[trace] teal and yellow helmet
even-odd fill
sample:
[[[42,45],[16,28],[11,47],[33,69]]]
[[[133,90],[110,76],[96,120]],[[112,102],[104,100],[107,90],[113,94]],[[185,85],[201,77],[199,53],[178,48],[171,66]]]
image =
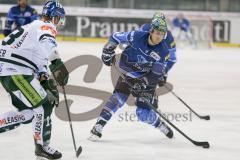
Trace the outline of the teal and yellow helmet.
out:
[[[165,15],[163,15],[165,14],[159,11],[158,11],[156,12],[155,12],[152,19],[161,18],[162,19],[166,19]]]
[[[166,17],[162,18],[156,18],[152,19],[151,24],[151,30],[156,30],[167,33],[167,29],[168,31],[167,26],[167,22],[165,18]]]

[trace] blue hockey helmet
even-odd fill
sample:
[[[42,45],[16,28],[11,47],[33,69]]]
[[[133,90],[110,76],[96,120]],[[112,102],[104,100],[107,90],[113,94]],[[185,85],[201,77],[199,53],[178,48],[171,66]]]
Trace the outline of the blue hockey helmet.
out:
[[[167,22],[165,18],[157,17],[158,18],[154,18],[151,23],[151,30],[157,30],[162,32],[167,33]]]
[[[65,23],[65,11],[63,7],[58,1],[54,0],[50,0],[46,2],[43,7],[42,14],[44,16],[46,16],[50,18],[51,19],[56,18],[54,17],[59,17],[60,19],[59,21],[60,25],[64,25]]]

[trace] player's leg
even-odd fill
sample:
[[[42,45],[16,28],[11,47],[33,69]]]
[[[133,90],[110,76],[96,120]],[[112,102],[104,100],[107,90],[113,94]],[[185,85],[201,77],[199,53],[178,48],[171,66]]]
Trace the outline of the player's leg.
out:
[[[0,115],[0,133],[1,133],[12,130],[20,126],[20,124],[24,124],[31,123],[31,122],[33,118],[33,111],[28,109],[18,112],[19,111],[10,111],[6,113]]]
[[[180,35],[181,31],[179,27],[174,27],[172,31],[173,37],[177,40],[181,39],[180,38]]]
[[[137,108],[136,111],[137,116],[140,121],[151,125],[158,129],[165,134],[168,138],[172,138],[173,137],[173,133],[171,129],[162,121],[157,113],[153,110],[148,107],[144,100],[140,97],[138,97],[136,103]],[[154,95],[154,93],[150,93],[145,97],[144,98],[148,100],[148,102],[152,103],[157,109],[158,107],[158,100],[157,96]]]
[[[58,159],[62,157],[62,154],[55,149],[49,146],[50,143],[52,126],[51,119],[52,109],[53,111],[54,106],[47,100],[40,106],[34,109],[33,108],[34,114],[34,118],[32,124],[34,135],[35,147],[36,145],[35,152],[36,156],[40,157],[44,157],[48,159]]]
[[[49,96],[45,90],[41,85],[39,81],[35,78],[27,76],[28,77],[17,77],[15,81],[16,85],[20,86],[19,82],[25,81],[24,88],[21,89],[21,91],[26,90],[25,96],[31,104],[32,105],[34,117],[32,121],[32,125],[34,137],[35,145],[35,155],[39,157],[43,157],[49,159],[58,159],[62,157],[62,154],[55,149],[49,146],[50,143],[52,126],[51,119],[51,115],[54,107],[54,103],[50,101],[50,100]]]
[[[15,89],[5,86],[5,88],[11,95],[15,95],[19,100],[32,110],[33,116],[32,124],[35,144],[36,148],[35,149],[35,153],[37,156],[44,157],[50,159],[57,159],[62,157],[61,153],[50,147],[49,148],[49,144],[51,136],[51,116],[53,108],[53,103],[49,102],[48,96],[46,92],[39,82],[34,76],[19,75],[10,76],[10,77],[8,81],[11,82],[12,86],[15,86]],[[21,103],[12,103],[16,106],[15,107],[19,108],[19,104]]]
[[[127,99],[130,93],[128,88],[129,88],[127,84],[124,82],[123,81],[121,77],[120,77],[115,87],[115,89],[113,93],[109,98],[107,102],[102,110],[98,119],[96,123],[91,131],[91,135],[89,138],[89,140],[95,141],[96,140],[102,137],[102,130],[103,128],[111,118],[116,111],[123,106]]]
[[[10,94],[13,106],[16,106],[17,110],[10,111],[6,113],[0,115],[0,133],[8,131],[16,128],[22,124],[26,124],[31,122],[33,118],[33,113],[32,109],[28,107],[25,103],[29,104],[22,93],[18,89],[18,87],[14,85],[13,81],[11,81],[11,77],[9,76],[5,76],[7,77],[0,77],[1,82],[3,86],[9,94]]]
[[[197,44],[190,30],[189,30],[185,32],[185,36],[186,38],[189,42],[192,48],[196,48],[197,46]]]

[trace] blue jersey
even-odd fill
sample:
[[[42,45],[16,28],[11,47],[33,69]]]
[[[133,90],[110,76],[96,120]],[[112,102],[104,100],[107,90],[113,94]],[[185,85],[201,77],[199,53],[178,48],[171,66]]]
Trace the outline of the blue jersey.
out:
[[[118,44],[127,44],[127,46],[124,50],[121,56],[120,63],[119,65],[121,69],[125,70],[128,74],[131,73],[139,74],[141,77],[141,73],[146,73],[148,68],[154,69],[154,66],[163,66],[166,59],[169,55],[168,47],[166,43],[164,42],[152,46],[148,44],[149,32],[139,31],[133,31],[131,32],[119,32],[115,33],[110,37],[109,41]],[[137,75],[128,75],[131,77],[138,78]]]
[[[168,48],[169,52],[169,56],[167,58],[165,63],[167,72],[170,70],[177,60],[176,55],[176,45],[173,37],[171,31],[168,30],[166,35],[164,39],[163,40],[166,44]],[[150,28],[151,30],[151,25],[149,24],[145,24],[141,26],[140,30],[144,31],[149,32]]]
[[[184,19],[175,18],[173,21],[173,26],[176,27],[177,27],[186,32],[190,31],[189,30],[190,24],[188,20],[184,18]]]
[[[9,35],[12,31],[12,27],[13,23],[15,25],[13,29],[15,29],[32,22],[33,21],[37,19],[39,19],[39,17],[35,9],[34,9],[27,5],[25,10],[23,11],[21,10],[19,5],[12,7],[9,11],[7,17],[7,21],[3,33],[5,36]]]

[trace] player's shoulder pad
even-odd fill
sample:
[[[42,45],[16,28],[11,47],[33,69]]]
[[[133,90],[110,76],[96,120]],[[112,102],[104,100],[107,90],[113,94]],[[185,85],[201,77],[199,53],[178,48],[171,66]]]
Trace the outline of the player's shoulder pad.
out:
[[[20,9],[19,5],[14,5],[16,6],[11,7],[9,11],[9,12],[13,12],[12,13],[19,11],[17,10],[21,10]]]
[[[131,34],[134,39],[136,39],[136,40],[149,34],[149,32],[138,30],[135,31]]]
[[[57,33],[56,27],[51,23],[53,22],[44,22],[40,20],[36,20],[37,22],[35,23],[38,23],[38,29],[44,34],[49,34],[54,37],[56,37]]]
[[[147,23],[145,24],[143,24],[140,28],[141,31],[149,32],[151,28],[151,25]]]

